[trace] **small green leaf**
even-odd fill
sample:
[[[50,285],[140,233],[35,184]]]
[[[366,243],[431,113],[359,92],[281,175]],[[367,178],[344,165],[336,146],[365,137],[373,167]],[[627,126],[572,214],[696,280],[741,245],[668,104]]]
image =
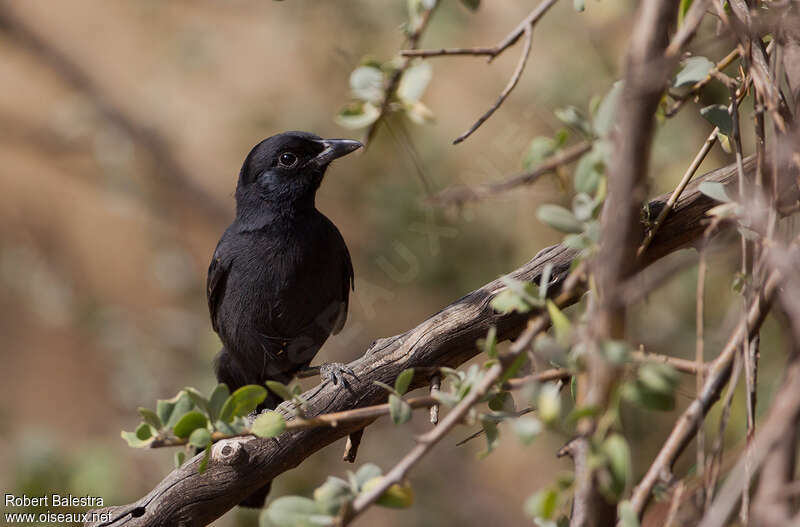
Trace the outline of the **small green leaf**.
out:
[[[269,411],[259,414],[251,426],[252,433],[259,437],[263,437],[267,438],[271,437],[275,437],[281,434],[286,428],[286,422],[284,418],[280,413],[273,411]]]
[[[657,393],[672,394],[679,381],[677,373],[671,366],[654,362],[643,364],[638,371],[638,379],[649,389]]]
[[[175,402],[168,400],[157,400],[157,408],[156,412],[160,422],[164,425],[168,421],[171,415],[175,405]]]
[[[205,427],[207,424],[207,419],[205,415],[198,411],[194,410],[183,415],[179,421],[174,425],[173,432],[178,438],[187,438],[195,429]]]
[[[201,428],[197,428],[193,430],[189,437],[189,444],[195,447],[200,448],[204,448],[208,447],[211,443],[211,437],[210,433],[207,428],[203,427]]]
[[[153,427],[157,431],[163,429],[163,424],[157,413],[150,409],[140,407],[138,410],[144,421],[146,423]]]
[[[592,195],[596,192],[601,178],[605,170],[605,162],[601,153],[594,149],[581,156],[577,164],[574,173],[574,186],[576,191]]]
[[[488,406],[492,411],[499,412],[505,412],[510,413],[515,411],[515,406],[514,399],[510,392],[506,391],[500,391],[489,400]]]
[[[396,92],[398,97],[403,101],[409,103],[413,103],[420,100],[432,77],[432,65],[427,61],[420,61],[408,68],[403,74]]]
[[[409,368],[404,370],[400,373],[395,381],[394,387],[397,393],[404,395],[407,391],[413,379],[414,375],[414,368]]]
[[[573,0],[573,5],[574,9],[578,12],[583,12],[585,9],[585,0]]]
[[[385,389],[386,390],[391,394],[393,394],[399,397],[401,397],[401,396],[394,388],[394,387],[380,381],[375,380],[373,383],[375,385]]]
[[[498,358],[497,347],[497,332],[495,326],[491,326],[487,332],[487,335],[485,339],[479,339],[479,345],[482,349],[487,355],[490,360]]]
[[[280,397],[283,401],[290,400],[293,398],[292,392],[288,386],[280,382],[272,380],[267,380],[265,383],[268,389]]]
[[[501,291],[491,300],[490,304],[497,312],[506,313],[513,311],[517,311],[521,313],[526,313],[533,307],[543,307],[543,304],[538,286],[534,283],[515,279],[508,276],[504,276],[500,279],[508,288]]]
[[[351,500],[354,496],[353,491],[346,481],[330,475],[324,484],[316,488],[313,494],[314,499],[326,514],[336,515],[340,510],[344,502]]]
[[[640,527],[638,516],[634,509],[632,504],[628,499],[619,503],[618,507],[619,523],[619,527]]]
[[[554,138],[557,147],[563,147],[566,143],[569,138],[569,130],[566,128],[561,128],[554,134]]]
[[[571,336],[572,327],[571,323],[564,313],[549,299],[547,302],[547,308],[555,334],[556,340],[560,345],[565,347],[569,345]]]
[[[552,424],[560,417],[561,411],[561,399],[558,386],[553,383],[547,383],[540,389],[537,401],[538,414],[542,421],[547,424]]]
[[[480,459],[487,457],[499,444],[499,429],[498,431],[497,423],[489,419],[482,419],[481,423],[487,443],[486,450],[479,452],[478,457]]]
[[[191,387],[184,388],[184,390],[192,401],[195,406],[205,413],[209,413],[208,399],[196,389]]]
[[[617,81],[612,87],[599,106],[596,114],[593,120],[593,127],[595,134],[599,137],[607,137],[612,130],[615,120],[618,103],[623,87],[622,81]]]
[[[191,410],[193,404],[187,393],[183,390],[170,400],[158,400],[156,411],[157,415],[166,428],[172,428],[184,414]]]
[[[394,394],[390,394],[389,399],[390,415],[394,424],[403,424],[409,421],[412,415],[412,407],[405,401]]]
[[[462,5],[463,5],[472,11],[476,11],[479,8],[480,4],[480,0],[461,0]]]
[[[524,416],[514,420],[512,426],[514,432],[522,444],[527,445],[531,444],[543,429],[542,423],[537,418]]]
[[[727,107],[720,104],[703,107],[700,111],[700,114],[713,125],[719,128],[720,132],[725,135],[729,135],[732,133],[733,125],[732,119]]]
[[[522,165],[525,170],[530,170],[535,168],[544,160],[552,155],[556,151],[557,147],[556,143],[552,138],[541,136],[533,139],[529,145],[523,156]]]
[[[559,497],[558,493],[553,489],[543,489],[530,496],[526,501],[524,507],[527,515],[533,518],[551,519],[555,513],[558,505]]]
[[[740,272],[736,272],[732,280],[731,288],[735,293],[740,294],[743,292],[747,283],[747,276]]]
[[[704,181],[698,186],[698,190],[703,194],[717,201],[725,203],[733,201],[728,195],[726,191],[724,183],[713,181]]]
[[[519,353],[514,359],[513,361],[502,374],[498,381],[498,384],[501,385],[510,379],[515,377],[527,360],[527,353]]]
[[[358,468],[354,475],[355,486],[356,486],[359,492],[363,492],[365,484],[372,479],[381,477],[382,471],[375,463],[366,463]]]
[[[725,153],[730,154],[732,153],[731,139],[729,135],[727,135],[720,131],[718,131],[717,136],[718,143]]]
[[[414,498],[413,490],[410,485],[393,484],[386,490],[376,502],[379,505],[391,508],[405,508],[409,507],[413,504]],[[367,492],[379,485],[384,477],[382,475],[369,480],[364,484],[362,492]]]
[[[567,125],[576,129],[585,135],[590,136],[592,135],[592,129],[588,121],[582,113],[578,109],[573,106],[568,106],[568,107],[554,110],[554,115],[562,122]]]
[[[198,473],[203,474],[207,468],[210,458],[211,452],[211,448],[206,448],[203,453],[203,457],[198,467]]]
[[[691,6],[692,4],[692,0],[680,0],[679,6],[678,17],[678,27],[682,27],[686,14]]]
[[[695,56],[684,61],[682,70],[676,76],[673,82],[673,87],[676,88],[694,84],[706,78],[711,69],[715,66],[713,63],[705,57],[699,56]]]
[[[595,202],[588,194],[580,192],[573,197],[572,208],[575,217],[578,221],[585,222],[590,220],[593,216],[595,208]]]
[[[351,73],[349,81],[351,90],[354,97],[360,100],[372,103],[377,103],[381,102],[384,96],[384,74],[380,69],[370,66],[362,65],[357,68]]]
[[[537,216],[539,220],[562,232],[569,233],[579,233],[583,231],[583,226],[575,217],[572,212],[561,206],[552,204],[545,204],[540,206],[537,212]]]
[[[233,423],[228,423],[221,420],[214,421],[214,428],[223,434],[228,435],[235,435],[241,432],[231,424]]]
[[[570,234],[565,237],[563,241],[563,245],[569,248],[581,251],[587,249],[591,246],[591,240],[588,239],[588,237],[582,234]]]
[[[150,425],[146,423],[141,423],[137,428],[135,432],[136,436],[139,440],[146,441],[152,437],[152,433]]]
[[[216,422],[219,417],[222,407],[230,395],[229,389],[226,384],[220,383],[213,390],[209,398],[208,411],[209,409],[209,416],[212,422]]]
[[[522,297],[512,290],[507,288],[497,293],[490,302],[490,306],[497,312],[505,314],[515,311],[521,313],[525,313],[531,310],[531,305],[525,301]]]
[[[624,398],[646,409],[661,411],[670,411],[674,409],[675,405],[675,398],[674,394],[654,391],[650,389],[639,380],[624,384],[622,392]]]
[[[344,128],[355,129],[366,128],[375,122],[381,114],[379,110],[373,103],[357,101],[349,104],[342,108],[335,118],[335,122]]]
[[[615,496],[620,496],[627,487],[632,475],[632,470],[630,450],[626,440],[619,434],[611,434],[603,443],[602,449],[608,460],[608,466],[612,479],[611,489]]]
[[[547,262],[544,266],[541,273],[540,277],[539,294],[539,299],[542,303],[546,300],[548,288],[549,288],[552,272],[553,266],[551,262]]]
[[[420,125],[435,121],[435,115],[432,110],[419,101],[409,104],[404,105],[405,115],[414,123]]]
[[[175,468],[180,468],[178,467],[182,466],[185,461],[186,457],[186,452],[182,450],[180,450],[175,452],[174,457],[174,464]]]
[[[152,438],[144,440],[140,439],[135,432],[122,431],[121,436],[127,443],[131,447],[136,448],[140,448],[147,447],[152,442]]]
[[[226,400],[220,412],[220,420],[230,422],[234,417],[247,415],[256,409],[259,404],[264,401],[267,395],[267,388],[257,385],[247,385],[239,388]]]
[[[605,356],[611,363],[619,365],[625,364],[629,360],[630,354],[630,347],[627,342],[620,340],[607,340],[602,343],[602,349]]]
[[[316,527],[332,525],[336,518],[323,514],[318,503],[308,498],[299,496],[283,496],[272,501],[269,506],[262,514],[262,525],[269,525],[273,527]],[[267,519],[270,523],[264,523],[263,519]]]
[[[459,402],[459,398],[454,394],[447,392],[437,391],[432,392],[432,397],[442,404],[446,406],[451,408]]]
[[[567,417],[567,422],[572,424],[576,423],[584,418],[595,417],[599,416],[602,412],[599,406],[593,405],[585,405],[583,406],[578,406],[574,407]]]

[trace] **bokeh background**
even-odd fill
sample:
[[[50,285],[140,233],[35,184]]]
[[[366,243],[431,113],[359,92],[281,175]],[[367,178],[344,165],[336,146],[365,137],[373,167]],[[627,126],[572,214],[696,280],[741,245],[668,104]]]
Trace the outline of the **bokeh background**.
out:
[[[126,503],[148,492],[172,467],[172,450],[130,450],[118,435],[138,424],[137,406],[149,406],[189,385],[207,392],[215,384],[210,363],[220,344],[209,323],[204,290],[206,267],[219,236],[234,215],[233,191],[241,161],[255,142],[283,130],[302,129],[328,137],[359,137],[359,132],[340,128],[332,118],[349,97],[348,76],[366,55],[388,61],[402,46],[407,2],[393,1],[105,0],[30,0],[0,3],[0,417],[0,490],[17,494],[67,493],[102,496],[107,504]],[[402,332],[458,297],[515,268],[561,236],[536,220],[536,206],[543,202],[569,203],[569,181],[547,176],[529,188],[453,211],[427,205],[422,176],[435,191],[454,184],[496,180],[519,172],[526,145],[537,135],[551,135],[561,127],[552,110],[571,104],[586,110],[591,96],[604,94],[618,77],[635,5],[627,2],[588,2],[586,13],[576,13],[569,2],[556,6],[535,29],[531,58],[520,84],[494,117],[462,145],[450,145],[495,99],[513,70],[519,49],[513,48],[489,65],[479,57],[434,58],[434,76],[422,101],[436,113],[436,122],[420,126],[396,117],[380,130],[368,151],[336,162],[318,194],[318,207],[340,227],[353,255],[357,285],[346,330],[325,345],[317,361],[352,361],[376,338]],[[462,428],[412,474],[417,500],[411,511],[372,510],[362,525],[513,525],[526,523],[522,502],[570,464],[555,459],[554,452],[568,437],[548,432],[531,447],[521,447],[511,433],[503,435],[503,448],[480,462],[481,439],[456,448],[455,442],[473,430]],[[633,335],[651,351],[682,356],[693,355],[695,270],[690,269],[653,295],[632,316]],[[454,0],[443,0],[420,44],[424,47],[490,45],[500,40],[533,7],[531,2],[487,2],[474,14]],[[652,194],[670,190],[711,128],[691,102],[681,115],[660,126],[654,151]],[[712,260],[707,312],[711,356],[738,313],[730,282],[736,254],[721,253]],[[422,413],[404,428],[382,421],[368,429],[358,457],[388,469],[412,444],[412,435],[429,427]],[[344,475],[340,441],[274,482],[272,497],[290,493],[308,494],[329,475]],[[674,413],[655,417],[630,409],[626,422],[640,472],[659,446]],[[234,510],[214,525],[249,526],[258,523],[253,511]],[[694,48],[715,60],[731,48],[701,37]],[[777,363],[767,356],[761,365],[767,393],[777,381]],[[772,322],[763,338],[764,355],[781,355]],[[734,439],[742,436],[743,416],[737,399],[729,432]],[[732,160],[717,148],[702,167],[709,170]],[[694,380],[688,379],[679,396],[679,407],[690,399]],[[715,103],[713,86],[703,97]]]

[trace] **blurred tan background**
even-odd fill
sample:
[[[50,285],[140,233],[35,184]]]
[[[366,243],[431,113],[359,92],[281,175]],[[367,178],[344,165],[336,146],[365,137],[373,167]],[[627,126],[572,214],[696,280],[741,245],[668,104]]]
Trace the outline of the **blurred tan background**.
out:
[[[147,492],[172,468],[172,450],[130,450],[118,434],[138,424],[137,406],[151,406],[190,384],[206,392],[215,384],[210,364],[220,345],[209,324],[204,290],[206,266],[218,238],[234,214],[233,192],[240,164],[252,145],[271,134],[297,128],[328,137],[360,137],[334,124],[333,115],[349,99],[348,76],[366,54],[387,61],[402,47],[406,6],[401,0],[333,2],[289,1],[28,0],[2,3],[0,31],[0,330],[0,489],[33,495],[51,492],[103,496],[107,504],[129,502]],[[551,135],[561,126],[551,111],[570,104],[585,109],[592,94],[603,95],[617,78],[634,6],[629,2],[590,2],[585,13],[576,13],[569,2],[557,6],[536,28],[532,54],[520,85],[493,118],[461,146],[450,143],[492,104],[513,70],[519,48],[512,49],[490,65],[476,57],[433,59],[434,77],[423,100],[437,115],[436,123],[422,126],[394,121],[382,128],[367,152],[335,163],[318,194],[318,207],[340,227],[353,255],[357,285],[346,330],[328,342],[316,360],[353,360],[373,339],[401,332],[467,292],[520,265],[560,236],[534,219],[537,203],[568,200],[557,178],[545,178],[532,187],[458,211],[430,208],[401,129],[407,129],[431,187],[492,180],[519,172],[524,149],[535,135]],[[570,465],[553,457],[565,436],[550,434],[524,449],[510,433],[503,436],[503,448],[480,462],[481,439],[456,448],[454,442],[472,431],[463,428],[412,475],[418,501],[410,511],[373,510],[360,524],[401,525],[512,525],[524,523],[523,500]],[[422,47],[490,45],[501,39],[532,8],[533,2],[487,2],[473,15],[456,1],[444,0],[423,38]],[[650,350],[683,356],[693,353],[695,271],[690,271],[650,299],[632,321]],[[655,154],[653,194],[674,185],[710,128],[690,109],[660,128]],[[383,420],[366,432],[357,463],[372,461],[387,469],[412,445],[412,433],[428,427],[421,413],[410,426],[396,428]],[[330,474],[341,475],[350,467],[341,462],[342,443],[317,454],[273,484],[273,497],[288,493],[308,494]],[[725,321],[731,294],[727,275],[711,279],[709,325]],[[664,429],[644,428],[628,418],[637,457],[653,455]],[[215,525],[256,525],[254,512],[231,511]],[[704,164],[706,170],[730,161],[718,150]],[[712,60],[728,53],[723,47],[705,47],[699,46]],[[693,380],[688,379],[682,403],[688,400]],[[742,429],[735,411],[732,433]],[[734,264],[720,256],[717,269]]]

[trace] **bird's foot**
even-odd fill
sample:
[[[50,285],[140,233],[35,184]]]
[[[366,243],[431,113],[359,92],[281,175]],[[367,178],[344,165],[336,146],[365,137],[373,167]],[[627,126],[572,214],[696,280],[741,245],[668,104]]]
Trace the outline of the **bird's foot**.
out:
[[[355,372],[348,365],[341,363],[333,362],[331,363],[324,363],[319,366],[319,373],[320,377],[323,382],[333,382],[334,385],[345,384],[345,375],[357,378]]]

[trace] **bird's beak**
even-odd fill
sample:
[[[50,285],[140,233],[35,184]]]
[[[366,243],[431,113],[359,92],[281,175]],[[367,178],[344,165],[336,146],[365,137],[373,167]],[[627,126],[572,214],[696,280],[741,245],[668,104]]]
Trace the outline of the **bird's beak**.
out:
[[[364,145],[358,141],[346,139],[326,139],[319,142],[325,147],[323,151],[310,161],[310,163],[320,168],[324,167],[337,158],[344,156],[354,151]]]

